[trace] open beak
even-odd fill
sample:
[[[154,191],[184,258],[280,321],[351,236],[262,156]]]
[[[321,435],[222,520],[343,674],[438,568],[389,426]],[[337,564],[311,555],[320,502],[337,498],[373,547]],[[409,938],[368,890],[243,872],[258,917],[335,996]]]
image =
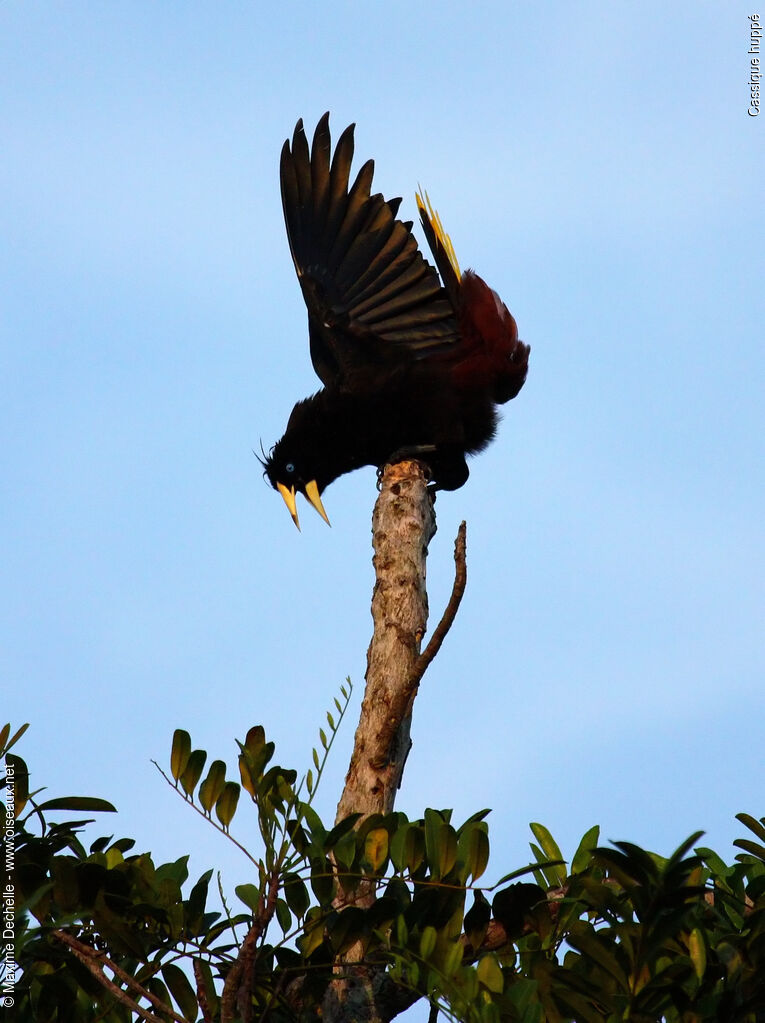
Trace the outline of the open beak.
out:
[[[297,528],[300,530],[300,526],[296,504],[296,490],[294,486],[290,488],[281,483],[277,483],[277,488],[283,499]],[[321,500],[316,481],[312,479],[305,487],[305,495],[308,500],[321,516],[328,525],[331,525]]]
[[[316,481],[314,479],[305,485],[305,493],[307,498],[328,525],[331,525],[322,503],[319,493]]]
[[[277,488],[283,499],[297,528],[300,530],[299,520],[296,505],[296,494],[294,486],[289,489],[282,483],[277,483]]]

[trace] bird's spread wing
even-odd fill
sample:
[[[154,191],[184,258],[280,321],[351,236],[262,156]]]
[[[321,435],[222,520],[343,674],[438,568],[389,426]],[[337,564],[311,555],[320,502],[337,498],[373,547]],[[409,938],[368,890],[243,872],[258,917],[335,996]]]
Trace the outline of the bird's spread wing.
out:
[[[451,349],[459,337],[454,305],[449,292],[442,285],[436,269],[425,261],[411,232],[412,223],[395,219],[401,199],[386,201],[381,194],[371,194],[374,161],[366,161],[349,187],[354,125],[345,128],[332,155],[328,113],[319,120],[310,150],[301,120],[296,126],[291,147],[288,139],[282,149],[280,171],[284,215],[292,256],[308,309],[312,363],[324,386],[353,387],[353,380],[384,361],[422,358]]]

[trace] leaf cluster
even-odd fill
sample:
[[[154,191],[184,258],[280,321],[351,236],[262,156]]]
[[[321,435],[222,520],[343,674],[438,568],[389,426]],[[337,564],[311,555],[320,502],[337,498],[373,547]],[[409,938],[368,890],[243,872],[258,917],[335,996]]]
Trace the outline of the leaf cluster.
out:
[[[765,821],[739,814],[748,832],[732,865],[691,837],[666,859],[625,841],[602,848],[597,827],[589,829],[568,863],[547,828],[533,823],[532,863],[486,885],[490,849],[486,810],[455,826],[450,811],[429,809],[417,820],[400,813],[349,818],[326,828],[311,803],[338,725],[331,715],[309,780],[271,763],[275,749],[258,726],[238,746],[238,781],[229,778],[225,762],[216,759],[204,775],[207,757],[181,729],[175,733],[167,780],[197,812],[241,849],[249,864],[247,880],[234,891],[244,910],[233,914],[221,888],[222,908],[209,906],[211,870],[188,888],[187,856],[156,867],[149,853],[135,854],[132,840],[104,836],[84,845],[87,816],[52,823],[51,814],[112,812],[111,804],[87,797],[40,801],[28,788],[26,764],[13,754],[17,823],[15,872],[21,909],[16,955],[24,977],[18,986],[20,1017],[51,1023],[129,1023],[139,1009],[145,1019],[225,1022],[242,1019],[278,1022],[316,1019],[340,964],[352,963],[381,979],[388,1018],[422,998],[456,1021],[542,1023],[617,1021],[685,1023],[715,1019],[756,1023],[765,1009]],[[256,817],[262,848],[255,852],[231,832],[247,804]],[[10,731],[1,732],[7,750]]]

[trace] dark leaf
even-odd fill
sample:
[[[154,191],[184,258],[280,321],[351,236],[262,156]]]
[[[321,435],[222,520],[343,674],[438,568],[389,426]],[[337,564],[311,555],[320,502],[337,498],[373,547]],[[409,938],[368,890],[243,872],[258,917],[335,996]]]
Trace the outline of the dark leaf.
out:
[[[61,797],[49,800],[37,806],[37,811],[70,810],[88,812],[117,812],[115,807],[108,801],[94,797]]]
[[[187,796],[192,797],[201,776],[207,756],[206,751],[199,749],[192,751],[187,761],[186,766],[180,777],[181,784]]]
[[[9,723],[5,725],[0,733],[0,757],[4,757],[8,752],[19,740],[24,734],[29,727],[29,723],[23,724],[14,734],[9,740],[8,737],[11,725]]]
[[[522,935],[525,917],[538,902],[545,900],[545,894],[542,888],[537,885],[528,883],[517,883],[496,893],[492,901],[492,910],[494,918],[502,925],[511,940]]]
[[[220,760],[215,760],[211,764],[206,777],[200,786],[198,796],[200,804],[205,811],[210,814],[222,792],[225,784],[226,764]]]
[[[275,912],[279,926],[286,935],[292,928],[292,917],[287,903],[282,899],[277,899]]]
[[[236,811],[240,793],[240,787],[237,783],[229,781],[225,783],[223,791],[216,804],[216,814],[223,828],[227,830]]]
[[[290,909],[298,918],[302,918],[306,912],[310,904],[309,894],[305,884],[298,874],[287,874],[284,880],[284,896]]]
[[[196,1020],[198,1004],[196,995],[185,973],[177,966],[173,964],[167,964],[162,967],[162,975],[176,1003],[187,1020],[191,1021]]]
[[[491,907],[482,892],[475,890],[473,907],[464,916],[464,928],[466,937],[474,951],[480,948],[486,935],[491,915]]]

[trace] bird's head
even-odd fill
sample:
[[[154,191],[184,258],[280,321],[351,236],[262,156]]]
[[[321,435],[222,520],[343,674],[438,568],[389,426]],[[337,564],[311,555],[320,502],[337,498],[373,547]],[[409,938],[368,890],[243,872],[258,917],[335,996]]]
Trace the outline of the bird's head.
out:
[[[310,470],[305,458],[296,451],[289,442],[289,438],[285,436],[271,449],[270,453],[260,460],[264,469],[264,475],[270,483],[281,495],[297,528],[300,529],[296,500],[297,493],[301,493],[330,526],[329,520],[322,503],[320,493],[321,488],[317,481],[316,474]]]

